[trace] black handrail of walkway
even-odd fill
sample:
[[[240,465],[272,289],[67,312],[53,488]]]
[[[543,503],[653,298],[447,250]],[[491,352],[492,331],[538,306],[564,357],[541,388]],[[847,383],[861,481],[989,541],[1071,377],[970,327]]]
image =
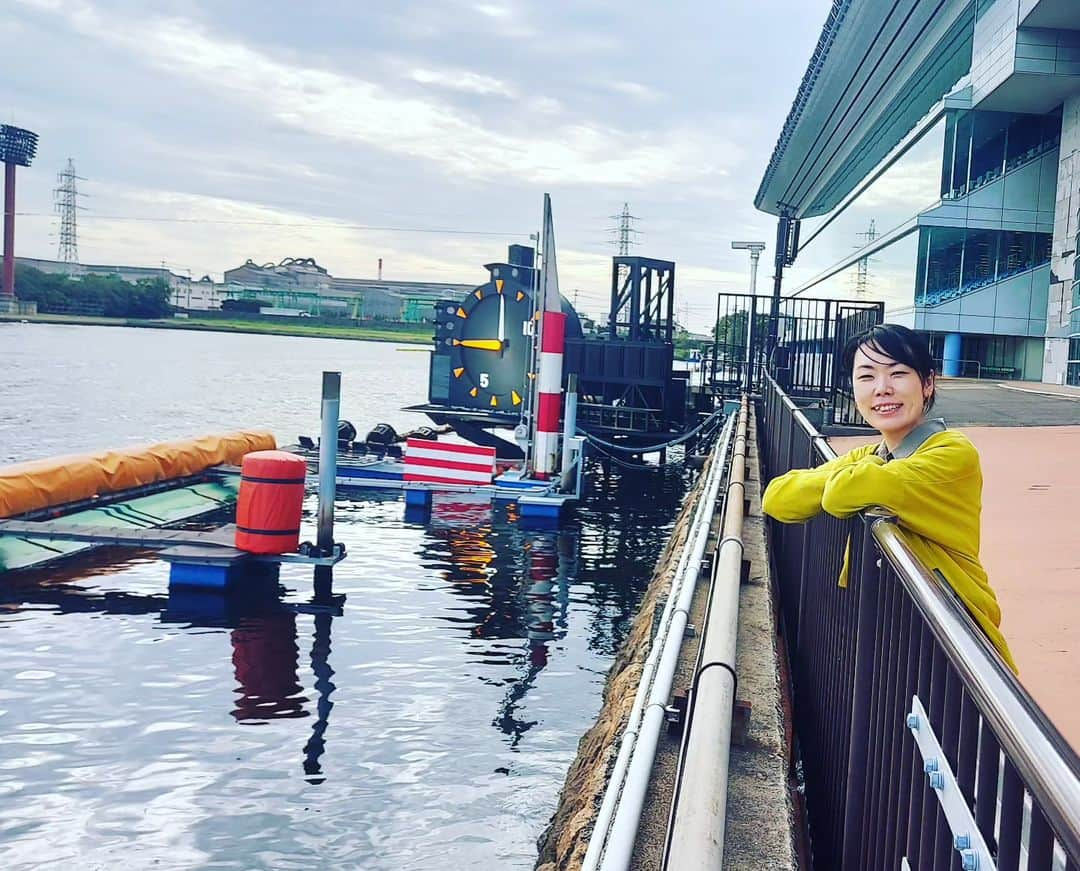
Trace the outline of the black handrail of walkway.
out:
[[[913,556],[901,526],[881,513],[868,512],[846,521],[823,514],[802,525],[770,524],[793,687],[795,723],[803,771],[811,847],[815,869],[1015,869],[1080,870],[1080,758],[1008,669],[951,590]],[[837,455],[787,395],[766,375],[764,387],[763,452],[769,477],[800,467],[813,467]],[[852,563],[847,588],[837,587],[843,552],[849,537]]]

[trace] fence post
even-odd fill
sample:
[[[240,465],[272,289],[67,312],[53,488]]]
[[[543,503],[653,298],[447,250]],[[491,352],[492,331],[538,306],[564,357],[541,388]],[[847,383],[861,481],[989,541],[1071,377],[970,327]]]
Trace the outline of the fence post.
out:
[[[857,564],[854,552],[851,560],[848,593],[858,595],[856,637],[854,653],[852,703],[849,734],[850,738],[847,764],[841,868],[847,871],[860,868],[865,792],[869,759],[870,710],[874,673],[874,652],[880,575],[870,527],[876,518],[869,514],[855,537],[861,547]]]

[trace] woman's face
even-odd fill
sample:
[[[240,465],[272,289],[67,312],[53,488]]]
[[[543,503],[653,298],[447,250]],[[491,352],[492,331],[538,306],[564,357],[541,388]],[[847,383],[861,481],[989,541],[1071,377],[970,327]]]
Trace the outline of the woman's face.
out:
[[[925,385],[919,375],[912,367],[894,360],[872,346],[863,345],[856,351],[852,373],[855,402],[860,413],[869,425],[880,431],[890,449],[897,447],[906,435],[923,420],[925,403],[933,392],[933,375]]]

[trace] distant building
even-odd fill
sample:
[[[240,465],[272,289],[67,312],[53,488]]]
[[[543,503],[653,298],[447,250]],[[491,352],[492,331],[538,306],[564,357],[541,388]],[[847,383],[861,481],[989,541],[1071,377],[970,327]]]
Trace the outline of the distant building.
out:
[[[91,274],[116,275],[129,282],[150,278],[162,278],[170,285],[172,306],[179,311],[191,312],[221,310],[227,300],[254,300],[274,309],[300,310],[311,316],[419,323],[433,321],[432,305],[440,299],[461,297],[474,289],[474,285],[436,282],[392,281],[335,277],[311,258],[286,258],[278,263],[257,264],[250,259],[240,266],[224,271],[224,282],[214,282],[208,275],[196,280],[172,272],[164,267],[101,266],[19,257],[17,263],[49,273],[69,274],[74,277]]]
[[[117,275],[122,279],[132,283],[147,279],[164,279],[174,292],[182,288],[186,289],[191,282],[189,277],[178,275],[163,267],[153,267],[81,264],[25,257],[16,257],[16,264],[51,274],[66,274],[76,278],[86,275]]]

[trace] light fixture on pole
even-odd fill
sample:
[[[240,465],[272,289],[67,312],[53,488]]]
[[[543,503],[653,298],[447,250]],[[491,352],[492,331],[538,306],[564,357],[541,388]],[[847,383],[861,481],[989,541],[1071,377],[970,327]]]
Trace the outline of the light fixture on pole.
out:
[[[753,351],[752,353],[754,322],[756,315],[756,299],[751,299],[747,312],[745,362],[743,382],[744,390],[749,394],[753,384]],[[756,297],[756,281],[758,264],[761,253],[766,249],[766,244],[761,242],[733,241],[730,246],[735,250],[749,250],[751,260],[751,267],[749,293],[752,297]]]
[[[739,250],[746,250],[750,251],[751,263],[751,273],[749,294],[756,295],[756,284],[757,268],[761,253],[765,250],[767,244],[759,242],[733,241],[731,244],[732,249]]]

